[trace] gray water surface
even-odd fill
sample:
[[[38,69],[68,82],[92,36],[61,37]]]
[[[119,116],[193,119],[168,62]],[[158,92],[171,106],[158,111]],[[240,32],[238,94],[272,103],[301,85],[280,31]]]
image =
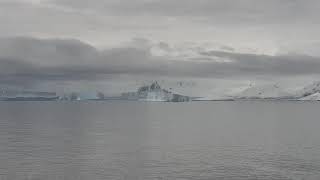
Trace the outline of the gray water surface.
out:
[[[24,180],[28,179],[37,180],[110,180],[213,180],[217,179],[230,180],[242,180],[255,179],[268,180],[309,179],[320,180],[320,103],[294,102],[210,102],[175,103],[121,102],[0,102],[0,180]]]

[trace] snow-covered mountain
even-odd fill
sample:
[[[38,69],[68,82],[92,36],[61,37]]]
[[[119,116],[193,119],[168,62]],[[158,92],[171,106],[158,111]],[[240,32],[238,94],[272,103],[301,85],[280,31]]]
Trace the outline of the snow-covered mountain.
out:
[[[312,101],[316,101],[320,100],[320,82],[316,82],[299,90],[294,92],[288,90],[280,87],[279,85],[273,85],[255,86],[251,86],[243,91],[239,94],[233,97],[236,99],[286,99],[295,100]]]
[[[320,93],[318,92],[315,93],[308,96],[303,97],[297,100],[306,101],[320,101]]]
[[[296,96],[298,100],[307,101],[320,101],[320,82],[314,82],[314,83],[310,85],[305,87],[297,92],[296,92],[295,96]]]
[[[278,85],[276,84],[272,84],[274,85],[253,86],[251,86],[240,93],[234,96],[235,99],[290,99],[292,96],[292,94],[286,91]]]
[[[300,90],[296,93],[296,97],[301,98],[307,97],[311,95],[313,95],[319,93],[320,93],[320,82],[314,82],[314,83],[308,86],[307,86]]]

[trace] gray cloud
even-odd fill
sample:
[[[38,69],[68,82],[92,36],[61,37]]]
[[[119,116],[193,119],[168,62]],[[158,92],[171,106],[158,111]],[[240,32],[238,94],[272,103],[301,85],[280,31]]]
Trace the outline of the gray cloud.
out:
[[[51,2],[57,5],[70,8],[103,12],[103,14],[134,15],[149,15],[172,16],[191,16],[210,17],[211,20],[218,22],[224,22],[239,23],[243,22],[248,23],[272,23],[289,22],[293,23],[299,21],[319,21],[317,17],[320,4],[318,0],[308,0],[304,1],[300,0],[284,0],[280,1],[276,0],[222,0],[171,0],[109,0],[105,1],[97,0],[88,1],[84,0],[54,0]]]
[[[30,85],[39,83],[55,81],[70,81],[97,80],[101,81],[122,75],[156,77],[162,76],[171,77],[197,77],[228,78],[258,76],[269,76],[276,77],[296,75],[303,75],[320,74],[320,58],[294,54],[273,56],[254,54],[244,54],[232,52],[216,51],[206,51],[199,49],[198,54],[207,61],[202,61],[183,59],[172,59],[165,56],[160,57],[156,57],[151,54],[149,47],[140,46],[134,47],[123,47],[99,50],[89,45],[77,40],[65,39],[37,39],[36,38],[6,38],[0,39],[0,84]],[[223,58],[232,60],[229,62],[209,61],[213,58],[216,59]],[[165,42],[160,44],[164,46]]]
[[[30,36],[46,38],[73,38],[88,42],[96,47],[110,47],[124,42],[135,37],[141,37],[159,41],[169,41],[182,42],[187,41],[196,42],[207,41],[230,45],[235,49],[248,48],[257,49],[261,52],[290,51],[320,56],[318,46],[312,45],[320,42],[318,36],[319,28],[319,12],[320,2],[316,0],[211,0],[89,0],[1,0],[0,5],[0,36]]]
[[[230,52],[216,51],[209,51],[207,52],[199,52],[204,55],[227,58],[235,60],[232,66],[240,72],[256,75],[296,75],[315,74],[320,74],[319,68],[320,62],[320,58],[303,55],[296,54],[278,55],[274,56],[254,54],[247,54]]]

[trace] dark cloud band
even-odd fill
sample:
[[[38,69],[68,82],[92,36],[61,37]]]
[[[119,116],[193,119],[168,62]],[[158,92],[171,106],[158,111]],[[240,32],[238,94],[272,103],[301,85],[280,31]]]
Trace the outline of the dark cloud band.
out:
[[[293,54],[287,55],[272,56],[255,54],[243,54],[234,52],[214,51],[204,51],[200,49],[196,53],[206,60],[205,62],[194,60],[186,61],[186,59],[170,59],[165,56],[161,57],[156,57],[151,54],[149,48],[129,47],[102,50],[98,50],[89,45],[77,40],[49,39],[44,40],[29,38],[8,38],[4,39],[0,39],[0,83],[39,83],[49,81],[69,81],[92,80],[103,80],[107,78],[118,76],[122,74],[136,76],[157,76],[180,77],[201,77],[224,78],[254,76],[280,76],[303,75],[320,74],[320,58]],[[215,59],[224,58],[232,60],[227,63],[220,61],[209,61],[214,57]]]

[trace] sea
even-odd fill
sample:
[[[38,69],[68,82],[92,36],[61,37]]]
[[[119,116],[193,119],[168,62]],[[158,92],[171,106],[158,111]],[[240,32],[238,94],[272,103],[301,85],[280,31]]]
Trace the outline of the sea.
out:
[[[188,102],[183,103],[108,101],[81,101],[77,102],[0,102],[0,180],[320,180],[320,102],[269,101]]]

